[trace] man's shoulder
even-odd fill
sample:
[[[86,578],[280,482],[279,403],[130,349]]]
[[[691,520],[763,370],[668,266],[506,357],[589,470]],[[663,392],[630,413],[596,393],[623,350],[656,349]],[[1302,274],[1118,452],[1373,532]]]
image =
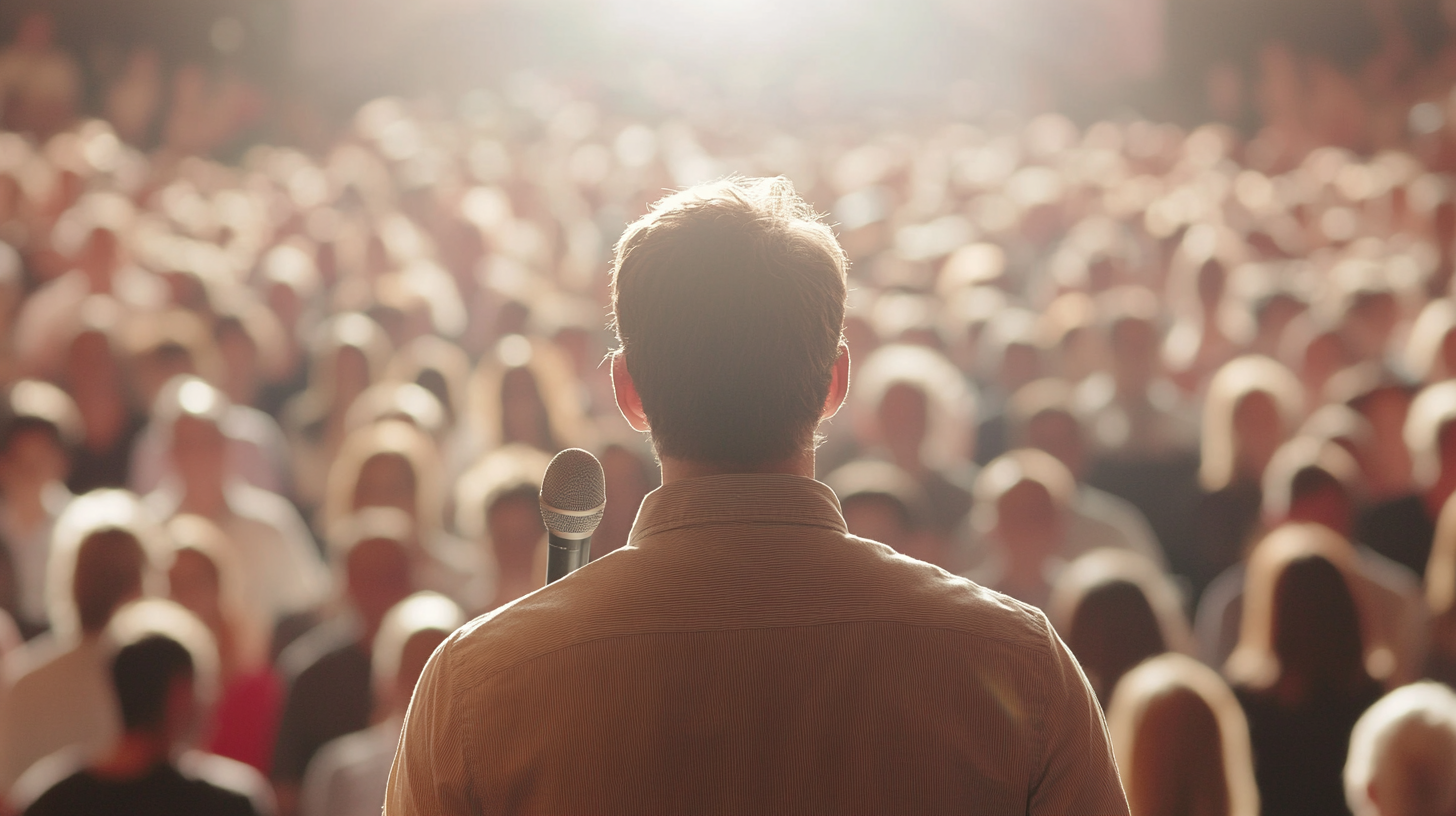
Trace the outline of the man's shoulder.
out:
[[[731,577],[699,584],[691,574],[675,576],[654,572],[654,560],[628,547],[560,581],[468,622],[451,636],[439,653],[453,676],[452,688],[459,691],[552,652],[612,638],[690,636],[695,633],[814,627],[827,633],[836,627],[873,626],[890,630],[932,629],[973,651],[978,643],[994,643],[1032,659],[1045,659],[1050,649],[1050,626],[1041,610],[931,565],[900,555],[883,544],[843,535],[844,560],[797,579],[773,576],[782,582],[777,589],[760,581],[735,585]]]

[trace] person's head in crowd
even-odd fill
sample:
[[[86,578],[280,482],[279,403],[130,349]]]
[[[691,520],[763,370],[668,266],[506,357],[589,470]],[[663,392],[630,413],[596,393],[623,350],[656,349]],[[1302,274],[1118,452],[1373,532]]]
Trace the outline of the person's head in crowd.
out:
[[[105,633],[114,650],[110,670],[123,730],[123,739],[141,737],[149,739],[154,761],[166,761],[197,738],[206,713],[216,696],[218,683],[218,658],[212,634],[197,618],[181,606],[163,599],[148,599],[132,602],[119,610]]]
[[[77,405],[66,392],[47,382],[36,380],[21,380],[10,387],[5,396],[5,411],[0,417],[0,489],[11,502],[26,492],[23,484],[39,488],[45,485],[63,482],[69,473],[69,454],[81,437],[81,421]]]
[[[63,639],[88,638],[100,635],[118,608],[144,595],[154,595],[164,588],[168,559],[166,538],[138,498],[125,490],[97,490],[73,500],[58,518],[52,536],[52,549],[48,572],[47,602],[52,630]]]
[[[1263,481],[1263,513],[1266,524],[1271,528],[1287,522],[1320,524],[1346,539],[1352,536],[1357,504],[1358,466],[1349,452],[1335,442],[1308,436],[1298,436],[1280,447],[1266,469]]]
[[[971,457],[973,440],[967,438],[975,423],[975,398],[964,377],[947,358],[935,350],[916,345],[892,344],[880,347],[857,366],[854,397],[859,436],[867,446],[882,448],[899,467],[916,477],[928,469],[951,468]]]
[[[1359,281],[1342,281],[1340,274],[1332,274],[1331,282],[1344,290],[1335,293],[1338,325],[1347,347],[1358,361],[1381,362],[1390,346],[1390,340],[1400,320],[1400,305],[1394,292],[1382,280],[1382,271],[1374,263],[1350,260],[1346,264],[1358,263],[1372,267],[1366,272],[1356,276]]]
[[[303,426],[319,424],[329,425],[341,430],[346,412],[356,398],[381,376],[392,351],[387,335],[372,319],[355,312],[347,312],[332,317],[321,326],[312,345],[312,360],[309,389],[296,398],[293,421]]]
[[[631,438],[606,443],[603,447],[599,458],[602,463],[608,500],[602,520],[593,536],[593,558],[598,557],[625,545],[638,510],[644,497],[659,484],[659,477],[650,448],[641,439]]]
[[[152,405],[165,383],[177,376],[187,374],[195,375],[211,383],[222,382],[223,365],[208,327],[201,318],[190,312],[174,310],[158,315],[151,315],[132,321],[127,330],[130,359],[134,375],[135,390],[143,405]]]
[[[1329,699],[1350,699],[1377,685],[1367,670],[1361,614],[1345,569],[1352,559],[1348,542],[1321,525],[1307,524],[1281,526],[1263,539],[1250,556],[1239,641],[1225,668],[1232,683],[1259,694],[1269,694],[1291,706]]]
[[[1456,812],[1456,695],[1449,686],[1430,681],[1423,681],[1395,689],[1369,708],[1359,719],[1352,733],[1344,777],[1346,801],[1354,816],[1447,816]]]
[[[1326,404],[1314,411],[1300,427],[1297,436],[1312,438],[1337,444],[1359,463],[1359,452],[1370,444],[1373,433],[1368,421],[1356,411],[1342,404]]]
[[[291,357],[298,349],[298,343],[307,336],[299,334],[299,330],[307,325],[309,314],[317,297],[321,284],[312,245],[298,239],[292,239],[269,249],[259,262],[256,283],[264,304],[285,330],[280,339],[285,342],[285,352]]]
[[[1135,552],[1098,548],[1073,560],[1056,578],[1047,610],[1049,618],[1072,652],[1105,707],[1121,676],[1145,659],[1167,651],[1188,652],[1191,647],[1191,634],[1177,589],[1155,564]]]
[[[1074,477],[1080,480],[1086,471],[1087,448],[1083,426],[1073,407],[1073,390],[1066,380],[1047,378],[1027,384],[1013,394],[1008,405],[1008,414],[1011,421],[1012,445],[1045,451],[1061,462]]]
[[[1238,483],[1258,484],[1269,461],[1300,420],[1302,399],[1299,384],[1287,368],[1267,357],[1245,356],[1230,361],[1220,368],[1210,381],[1205,399],[1201,445],[1200,481],[1204,489],[1211,492],[1222,490]]]
[[[364,312],[385,330],[395,348],[399,348],[420,337],[428,335],[434,330],[428,301],[416,290],[407,284],[403,273],[391,273],[378,278],[374,284],[374,300]]]
[[[444,442],[447,423],[445,411],[433,393],[414,383],[387,380],[369,387],[355,400],[346,415],[345,426],[350,435],[361,429],[387,421],[400,421],[410,424],[438,442]]]
[[[1040,316],[1042,343],[1049,358],[1049,373],[1076,384],[1106,366],[1106,355],[1101,334],[1098,330],[1096,308],[1094,299],[1082,292],[1067,292],[1054,299]]]
[[[1108,363],[1118,395],[1122,400],[1141,401],[1147,398],[1148,389],[1157,378],[1161,369],[1161,334],[1159,326],[1161,310],[1155,294],[1146,288],[1127,286],[1108,290],[1098,297],[1096,303],[1106,337]]]
[[[67,344],[61,385],[75,398],[87,426],[86,431],[89,438],[95,431],[91,418],[105,412],[123,412],[130,409],[130,396],[113,338],[118,320],[119,306],[110,297],[93,295],[82,306],[82,325]]]
[[[213,634],[218,647],[221,673],[224,680],[236,672],[253,667],[266,658],[270,633],[265,618],[243,593],[241,577],[232,546],[226,535],[216,524],[200,516],[181,513],[167,522],[166,531],[174,547],[172,561],[168,574],[169,597],[201,620]]]
[[[1230,231],[1207,223],[1191,225],[1183,234],[1170,262],[1167,293],[1178,310],[1201,323],[1204,332],[1220,332],[1219,318],[1228,289],[1230,266],[1238,260],[1240,242]]]
[[[818,219],[785,179],[725,180],[669,196],[626,230],[616,248],[613,278],[614,325],[620,345],[612,363],[619,405],[634,428],[649,430],[661,458],[731,467],[805,461],[812,456],[819,420],[837,409],[848,386],[848,357],[842,343],[847,261],[831,230]]]
[[[371,658],[373,685],[381,713],[392,717],[403,717],[418,679],[437,646],[466,621],[464,613],[456,603],[445,596],[432,592],[418,592],[399,602],[385,615],[373,642]]]
[[[414,525],[406,514],[394,508],[370,507],[343,519],[329,529],[330,560],[339,575],[345,604],[357,615],[361,633],[360,643],[367,647],[372,641],[385,615],[390,609],[417,589],[415,571],[419,546]]]
[[[913,478],[894,464],[873,460],[858,460],[839,467],[822,480],[838,495],[843,517],[851,534],[883,543],[903,554],[944,567],[948,566],[943,549],[921,534],[923,525],[923,500],[920,487]]]
[[[1253,336],[1248,345],[1250,352],[1272,357],[1278,356],[1287,330],[1292,322],[1306,311],[1308,304],[1297,295],[1286,289],[1277,287],[1256,298],[1251,305],[1253,316]]]
[[[1332,378],[1351,364],[1353,357],[1339,331],[1328,326],[1308,312],[1293,320],[1286,330],[1280,344],[1278,358],[1296,372],[1304,389],[1306,401],[1311,405],[1324,400],[1327,386]]]
[[[1411,456],[1413,476],[1416,488],[1426,495],[1428,508],[1436,514],[1456,488],[1456,381],[1445,381],[1426,387],[1411,401],[1404,427],[1404,439]]]
[[[369,506],[395,508],[405,513],[417,527],[421,542],[427,545],[443,525],[444,496],[441,481],[443,474],[437,447],[429,435],[410,423],[395,419],[362,427],[348,436],[330,468],[323,510],[323,529],[331,529],[335,523]]]
[[[1037,331],[1037,317],[1027,309],[1007,308],[992,316],[981,334],[978,367],[978,381],[984,383],[1003,395],[1009,395],[1022,386],[1045,375],[1046,368],[1042,346]]]
[[[1004,586],[994,587],[1018,597],[1039,597],[1049,591],[1048,572],[1055,554],[1061,550],[1068,527],[1068,518],[1076,493],[1076,481],[1062,464],[1049,454],[1034,449],[1017,449],[998,457],[984,467],[974,481],[972,523],[977,532],[995,543],[1004,562]]]
[[[185,374],[174,378],[161,388],[152,414],[168,435],[168,454],[177,474],[180,488],[199,512],[212,516],[222,511],[221,507],[205,508],[201,505],[218,500],[229,475],[228,439],[222,427],[230,407],[225,394],[201,378]]]
[[[1122,676],[1107,707],[1107,721],[1132,816],[1256,816],[1261,810],[1254,770],[1247,721],[1234,694],[1217,674],[1191,657],[1169,652],[1147,660]]]
[[[1413,455],[1405,434],[1412,402],[1412,391],[1407,385],[1382,366],[1372,363],[1350,366],[1331,378],[1326,387],[1326,402],[1345,405],[1359,413],[1369,424],[1371,431],[1368,445],[1356,453],[1371,493],[1375,498],[1408,493],[1411,489],[1413,470]]]
[[[1423,308],[1410,330],[1404,350],[1403,362],[1405,373],[1419,383],[1430,384],[1456,377],[1456,305],[1450,298],[1439,298],[1431,301]]]
[[[948,340],[948,355],[968,377],[977,371],[981,352],[981,339],[990,318],[1006,307],[1008,301],[1006,292],[996,287],[983,285],[971,285],[942,289],[944,318],[946,325],[941,332]],[[854,313],[855,294],[851,291],[851,311],[846,317],[845,333],[856,355],[861,355],[860,346],[855,345],[857,338],[850,330],[858,319]]]
[[[262,387],[283,377],[285,363],[283,346],[285,330],[273,314],[249,296],[235,294],[225,300],[212,327],[212,337],[222,364],[220,386],[235,405],[255,405]]]
[[[113,275],[126,261],[126,237],[130,232],[135,216],[134,208],[125,197],[115,193],[97,192],[84,195],[74,207],[62,214],[52,231],[52,244],[61,255],[70,259],[76,268],[87,276],[93,293],[110,293]]]
[[[496,574],[490,608],[506,603],[544,585],[546,531],[540,515],[539,488],[551,456],[528,445],[513,444],[490,453],[460,478],[456,491],[456,527],[463,535],[483,545],[483,561],[494,566]],[[593,558],[601,555],[593,544]]]
[[[584,419],[581,415],[581,396],[575,392],[576,384],[569,362],[561,352],[549,343],[517,334],[502,337],[491,352],[482,359],[472,378],[471,389],[472,412],[487,450],[503,444],[526,444],[548,453],[581,444],[585,435]]]
[[[433,394],[445,412],[446,426],[454,428],[465,413],[466,389],[470,374],[470,363],[467,354],[457,345],[435,335],[427,335],[416,339],[397,351],[387,370],[387,379],[418,385]]]

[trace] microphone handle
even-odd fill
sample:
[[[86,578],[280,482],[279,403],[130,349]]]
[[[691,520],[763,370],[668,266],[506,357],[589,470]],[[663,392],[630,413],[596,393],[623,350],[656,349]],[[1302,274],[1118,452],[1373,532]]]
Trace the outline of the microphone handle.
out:
[[[578,569],[589,561],[591,537],[573,540],[559,537],[554,533],[548,532],[548,564],[546,581],[548,585]]]

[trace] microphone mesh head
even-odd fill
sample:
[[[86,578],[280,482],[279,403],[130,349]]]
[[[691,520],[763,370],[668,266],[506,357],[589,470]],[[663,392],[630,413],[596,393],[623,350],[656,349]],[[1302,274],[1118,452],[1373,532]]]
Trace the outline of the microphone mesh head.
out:
[[[590,452],[577,448],[564,449],[552,459],[545,473],[540,493],[542,517],[547,529],[560,537],[583,538],[592,534],[601,521],[605,504],[605,480],[602,466]]]

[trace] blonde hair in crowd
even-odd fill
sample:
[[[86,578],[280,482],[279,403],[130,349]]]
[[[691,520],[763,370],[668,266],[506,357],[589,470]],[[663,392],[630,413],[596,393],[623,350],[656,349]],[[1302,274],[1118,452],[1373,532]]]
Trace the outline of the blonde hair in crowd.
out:
[[[51,555],[47,570],[46,604],[52,629],[59,640],[65,641],[81,636],[81,620],[72,591],[78,557],[82,547],[92,536],[110,531],[118,531],[131,536],[138,542],[145,557],[143,572],[143,592],[147,595],[164,595],[166,585],[165,571],[170,562],[170,548],[164,532],[138,497],[129,491],[117,489],[100,489],[72,500],[56,520],[50,541]]]
[[[1286,434],[1298,424],[1301,418],[1302,393],[1299,381],[1287,367],[1271,358],[1259,355],[1247,355],[1230,361],[1220,368],[1210,381],[1205,399],[1201,438],[1200,483],[1206,491],[1217,491],[1226,487],[1235,479],[1237,464],[1237,441],[1234,437],[1234,417],[1240,403],[1252,393],[1265,393],[1273,399],[1282,418]]]
[[[1247,722],[1231,690],[1216,673],[1189,656],[1167,653],[1147,660],[1124,675],[1114,691],[1107,712],[1108,727],[1133,816],[1258,816],[1261,809],[1253,770]]]
[[[442,484],[443,468],[434,442],[425,432],[404,420],[386,420],[377,424],[361,428],[347,437],[329,471],[323,508],[323,529],[327,531],[362,508],[354,508],[354,501],[361,473],[368,463],[377,457],[396,456],[406,462],[413,475],[415,486],[413,518],[420,543],[427,546],[436,532],[442,529],[444,500]]]
[[[1417,485],[1422,488],[1431,486],[1440,475],[1440,437],[1443,431],[1456,421],[1456,380],[1448,380],[1426,387],[1411,402],[1403,431],[1404,438],[1413,460],[1413,475]]]
[[[1456,813],[1456,693],[1443,684],[1425,680],[1396,689],[1382,698],[1363,714],[1353,729],[1344,777],[1347,804],[1355,816],[1449,816]]]
[[[1274,648],[1274,617],[1277,583],[1288,565],[1305,556],[1319,556],[1333,564],[1341,573],[1354,602],[1364,649],[1364,666],[1378,676],[1388,674],[1395,658],[1388,646],[1378,642],[1368,623],[1368,617],[1355,579],[1357,554],[1350,542],[1322,525],[1310,523],[1282,525],[1263,538],[1255,547],[1249,558],[1244,598],[1244,610],[1238,642],[1225,667],[1225,674],[1233,684],[1266,689],[1278,680],[1283,670]]]

